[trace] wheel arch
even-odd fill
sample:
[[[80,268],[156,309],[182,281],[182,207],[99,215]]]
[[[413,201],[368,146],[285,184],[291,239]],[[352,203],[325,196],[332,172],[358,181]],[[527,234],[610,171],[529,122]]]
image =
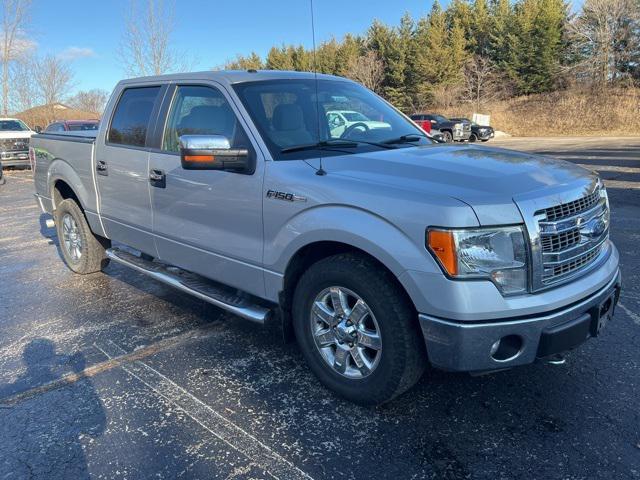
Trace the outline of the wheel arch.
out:
[[[319,240],[307,244],[299,248],[290,259],[286,267],[283,278],[282,289],[279,294],[279,302],[285,339],[289,340],[293,339],[292,317],[291,313],[294,293],[297,283],[306,270],[319,261],[335,255],[349,253],[365,258],[387,272],[392,280],[406,298],[409,306],[417,313],[416,306],[407,289],[400,279],[399,274],[378,258],[375,254],[355,245],[341,241],[329,240]]]

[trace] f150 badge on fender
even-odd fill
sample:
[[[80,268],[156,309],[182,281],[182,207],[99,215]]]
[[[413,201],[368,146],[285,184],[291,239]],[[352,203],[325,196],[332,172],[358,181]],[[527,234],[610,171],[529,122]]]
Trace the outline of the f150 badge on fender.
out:
[[[266,194],[266,197],[269,198],[287,201],[292,202],[306,202],[307,198],[302,196],[296,195],[292,193],[287,192],[277,191],[269,189]]]

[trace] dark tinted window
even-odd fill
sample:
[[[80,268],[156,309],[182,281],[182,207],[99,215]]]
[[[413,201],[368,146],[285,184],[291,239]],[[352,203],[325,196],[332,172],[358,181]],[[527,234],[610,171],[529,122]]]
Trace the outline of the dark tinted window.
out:
[[[98,124],[96,123],[87,123],[77,124],[73,123],[75,124],[69,124],[68,128],[69,128],[70,131],[78,131],[97,130],[98,128]]]
[[[160,86],[154,87],[131,88],[124,91],[117,105],[114,113],[109,131],[108,140],[111,143],[134,146],[144,146],[154,104],[160,91]]]
[[[183,135],[222,135],[228,139],[232,148],[249,148],[249,141],[236,116],[222,93],[215,88],[200,86],[179,86],[176,92],[169,115],[163,143],[163,150],[179,152],[179,138]]]
[[[28,130],[26,126],[21,122],[17,120],[2,120],[0,123],[0,131],[21,131]]]

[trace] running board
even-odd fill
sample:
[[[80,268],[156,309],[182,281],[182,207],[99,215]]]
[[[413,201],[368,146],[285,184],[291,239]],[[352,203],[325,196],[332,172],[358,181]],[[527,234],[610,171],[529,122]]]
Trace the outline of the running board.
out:
[[[108,248],[106,252],[107,257],[116,262],[131,268],[152,278],[214,305],[243,318],[263,325],[267,320],[271,312],[269,308],[260,305],[239,294],[237,290],[218,284],[199,275],[163,263],[146,260],[126,251],[116,248]]]

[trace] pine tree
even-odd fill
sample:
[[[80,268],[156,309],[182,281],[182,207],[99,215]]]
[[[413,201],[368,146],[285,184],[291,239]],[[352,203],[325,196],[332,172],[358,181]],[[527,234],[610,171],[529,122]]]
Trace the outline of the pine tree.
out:
[[[293,60],[287,47],[283,45],[284,46],[278,47],[272,47],[269,51],[266,60],[266,68],[272,70],[293,70],[294,68]]]

